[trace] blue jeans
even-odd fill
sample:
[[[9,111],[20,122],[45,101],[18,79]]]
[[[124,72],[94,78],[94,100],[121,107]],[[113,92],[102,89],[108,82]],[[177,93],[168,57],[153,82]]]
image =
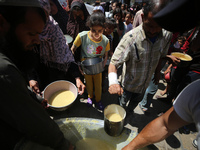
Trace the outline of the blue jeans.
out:
[[[141,100],[144,94],[142,93],[136,93],[130,92],[124,89],[124,91],[122,95],[122,96],[119,97],[119,102],[120,104],[126,111],[131,112],[136,108],[138,104]]]
[[[148,109],[150,107],[153,97],[157,91],[158,89],[158,85],[156,85],[154,84],[152,79],[154,78],[154,75],[153,75],[150,83],[148,87],[145,92],[144,96],[142,100],[139,104],[141,108],[146,109]]]

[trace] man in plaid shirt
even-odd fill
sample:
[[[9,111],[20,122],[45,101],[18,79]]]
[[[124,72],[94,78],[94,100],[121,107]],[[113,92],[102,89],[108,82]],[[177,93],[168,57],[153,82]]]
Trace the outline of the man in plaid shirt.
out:
[[[108,77],[109,81],[109,90],[110,94],[116,94],[121,95],[119,99],[120,105],[127,109],[127,112],[132,112],[134,109],[142,99],[145,91],[149,84],[152,76],[155,72],[154,79],[154,83],[158,83],[160,75],[160,71],[161,67],[159,62],[161,58],[166,57],[172,36],[172,33],[167,31],[163,29],[153,20],[153,16],[165,5],[160,5],[159,0],[155,1],[152,1],[144,7],[144,13],[142,14],[143,22],[141,25],[127,33],[122,39],[118,45],[111,59],[108,72],[109,73]],[[117,68],[124,63],[123,68],[121,86],[118,82],[117,77]],[[127,106],[128,101],[129,105]]]

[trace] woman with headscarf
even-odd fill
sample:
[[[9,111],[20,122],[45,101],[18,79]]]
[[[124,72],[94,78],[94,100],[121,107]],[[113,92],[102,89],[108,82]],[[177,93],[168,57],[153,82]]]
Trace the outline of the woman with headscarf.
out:
[[[86,26],[86,22],[88,17],[89,17],[89,12],[88,12],[86,7],[83,1],[81,0],[73,0],[71,4],[71,8],[68,22],[67,27],[67,34],[71,36],[73,39],[73,40],[69,46],[71,47],[73,42],[78,34],[79,33],[83,31],[85,31],[89,30],[89,27]],[[77,49],[74,55],[75,57],[76,62],[79,62],[80,60],[80,49],[81,48]]]
[[[58,22],[59,25],[64,34],[66,34],[67,30],[67,24],[69,16],[67,13],[67,11],[63,9],[63,8],[58,1],[59,0],[49,0],[51,8],[51,14],[55,21]]]
[[[67,34],[68,34],[74,38],[72,39],[75,39],[79,32],[89,30],[89,27],[86,26],[86,21],[89,15],[89,12],[88,12],[86,7],[83,1],[81,0],[73,0],[71,4],[71,9],[68,22],[67,27]]]
[[[83,94],[85,86],[81,81],[80,78],[80,73],[77,64],[75,63],[73,55],[68,45],[63,33],[60,28],[57,22],[49,15],[50,13],[50,5],[48,0],[40,0],[40,2],[42,6],[46,12],[47,16],[47,21],[45,26],[42,32],[39,36],[40,40],[40,44],[38,50],[36,50],[39,56],[40,65],[38,66],[37,71],[41,83],[40,84],[41,89],[43,89],[50,83],[57,80],[68,80],[76,82],[77,87],[80,94]],[[30,80],[29,82],[31,87],[36,93],[40,94],[40,90],[39,89],[37,80]],[[37,79],[32,76],[33,78],[31,79]]]

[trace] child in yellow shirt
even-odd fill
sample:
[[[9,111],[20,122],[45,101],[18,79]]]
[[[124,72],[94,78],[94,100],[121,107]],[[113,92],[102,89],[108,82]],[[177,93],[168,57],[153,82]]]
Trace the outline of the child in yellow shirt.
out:
[[[71,48],[73,54],[80,45],[81,47],[81,61],[82,61],[89,58],[95,58],[97,57],[104,58],[104,67],[107,61],[108,53],[110,49],[110,45],[109,40],[103,33],[105,26],[105,17],[103,13],[101,12],[94,12],[89,18],[86,24],[90,27],[90,31],[84,31],[78,34]],[[93,91],[93,86],[95,90],[95,107],[103,111],[104,107],[101,101],[102,89],[102,73],[101,73],[93,75],[89,75],[85,74],[84,76],[86,81],[86,86],[88,93],[88,99],[87,103],[92,106],[92,99],[94,98]]]

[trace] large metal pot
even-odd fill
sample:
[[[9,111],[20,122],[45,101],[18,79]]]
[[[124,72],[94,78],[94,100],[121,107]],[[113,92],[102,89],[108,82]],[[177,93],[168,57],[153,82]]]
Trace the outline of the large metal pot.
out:
[[[88,118],[64,118],[59,120],[55,120],[57,124],[58,124],[66,139],[68,139],[74,146],[80,140],[87,138],[97,139],[106,143],[112,146],[116,150],[120,150],[134,139],[137,133],[125,127],[120,136],[116,137],[109,136],[104,130],[104,122],[103,120]],[[52,150],[51,148],[40,145],[32,141],[27,141],[23,146],[22,150]],[[96,149],[94,146],[94,150]],[[106,149],[101,149],[104,150]]]
[[[44,89],[43,96],[45,99],[49,100],[52,95],[56,92],[62,90],[67,90],[71,91],[74,95],[75,97],[73,101],[71,103],[61,107],[52,106],[51,104],[52,103],[48,101],[48,104],[51,109],[58,111],[63,111],[70,107],[74,102],[76,99],[78,94],[78,90],[76,86],[72,83],[68,81],[60,80],[53,82],[50,84]]]
[[[98,74],[104,71],[103,59],[101,58],[89,58],[81,62],[81,65],[84,73],[88,75],[91,75]]]

